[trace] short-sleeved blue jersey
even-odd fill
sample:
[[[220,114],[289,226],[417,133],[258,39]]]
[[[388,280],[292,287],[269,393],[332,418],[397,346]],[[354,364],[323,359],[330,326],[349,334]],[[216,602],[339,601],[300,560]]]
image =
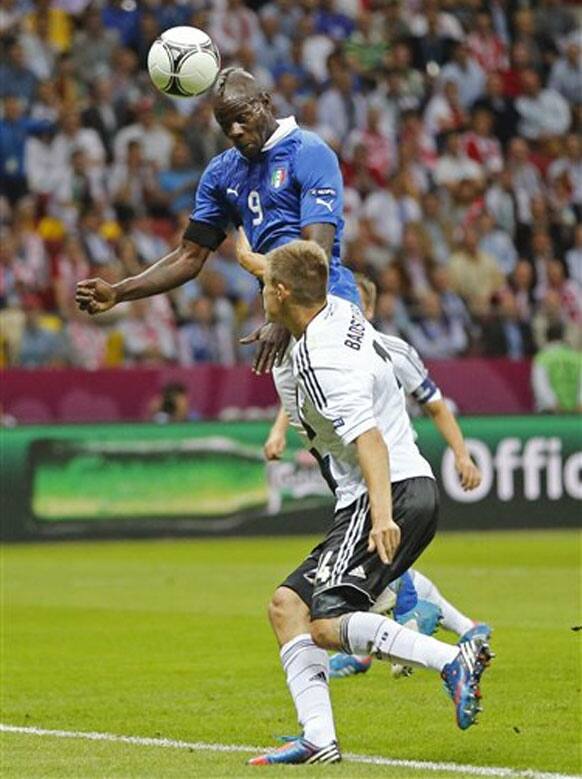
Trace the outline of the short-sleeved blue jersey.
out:
[[[254,251],[265,253],[281,245],[301,237],[301,229],[307,225],[317,223],[331,223],[336,229],[330,264],[329,291],[359,305],[359,296],[352,273],[342,265],[340,258],[340,242],[343,229],[343,183],[336,155],[316,134],[301,129],[292,122],[288,133],[250,161],[234,147],[212,159],[203,174],[197,190],[194,210],[191,215],[192,220],[209,224],[226,232],[228,225],[243,226]],[[294,120],[282,120],[290,123]]]

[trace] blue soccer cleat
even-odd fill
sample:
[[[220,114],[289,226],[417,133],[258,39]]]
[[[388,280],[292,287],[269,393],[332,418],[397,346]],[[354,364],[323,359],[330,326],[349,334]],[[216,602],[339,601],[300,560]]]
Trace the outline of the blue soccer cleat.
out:
[[[287,743],[273,751],[256,757],[248,761],[249,765],[301,764],[330,763],[336,763],[341,761],[341,754],[336,740],[324,747],[317,747],[302,737],[300,737]]]
[[[426,600],[418,600],[414,607],[404,613],[397,614],[395,609],[395,619],[399,624],[423,634],[432,636],[436,631],[443,617],[440,607]],[[413,668],[407,665],[399,663],[391,663],[391,673],[394,678],[402,678],[410,676],[413,672]]]
[[[341,653],[337,653],[330,657],[329,674],[330,678],[342,678],[367,672],[371,666],[372,662],[372,657],[359,656]]]
[[[473,627],[466,631],[459,639],[458,644],[478,638],[486,642],[488,641],[492,633],[492,628],[485,623],[481,623],[475,622]]]
[[[481,677],[493,656],[487,644],[481,639],[476,638],[459,644],[459,653],[453,661],[445,666],[441,674],[445,688],[455,704],[456,720],[460,729],[465,730],[476,722],[477,714],[481,711],[480,702],[481,696],[479,685]]]
[[[426,600],[418,600],[416,605],[407,612],[399,614],[395,614],[395,620],[400,624],[423,634],[431,636],[436,632],[443,617],[440,607]]]

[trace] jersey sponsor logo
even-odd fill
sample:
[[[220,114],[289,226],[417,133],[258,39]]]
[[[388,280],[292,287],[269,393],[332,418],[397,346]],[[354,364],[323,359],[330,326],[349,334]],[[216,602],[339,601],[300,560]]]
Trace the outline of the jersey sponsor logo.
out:
[[[332,421],[332,425],[334,430],[336,430],[345,425],[345,421],[342,417],[338,417]]]
[[[238,198],[239,195],[238,186],[236,187],[227,187],[226,191],[227,195],[233,195]]]
[[[348,573],[347,575],[355,578],[366,579],[366,574],[364,569],[362,565],[359,565]]]
[[[322,198],[316,198],[316,204],[325,206],[329,211],[331,213],[333,209],[333,202],[331,201],[327,201]]]
[[[286,182],[287,178],[287,168],[283,166],[280,166],[272,170],[271,175],[271,184],[272,188],[277,189],[281,189]]]

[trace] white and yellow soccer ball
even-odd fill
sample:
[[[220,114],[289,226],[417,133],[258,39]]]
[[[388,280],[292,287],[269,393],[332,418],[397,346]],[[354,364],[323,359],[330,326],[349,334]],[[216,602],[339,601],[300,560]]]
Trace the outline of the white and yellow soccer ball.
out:
[[[220,53],[210,37],[203,31],[197,28],[188,26],[179,26],[165,30],[149,49],[147,64],[150,76],[153,83],[162,93],[176,97],[187,98],[200,95],[212,86],[220,70]]]

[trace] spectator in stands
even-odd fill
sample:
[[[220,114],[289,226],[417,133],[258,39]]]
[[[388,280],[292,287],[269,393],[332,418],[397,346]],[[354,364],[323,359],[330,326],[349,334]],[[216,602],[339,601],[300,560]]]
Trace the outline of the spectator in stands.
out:
[[[96,62],[102,71],[101,78],[107,74],[111,67],[111,61],[113,53],[120,41],[120,35],[118,29],[105,27],[103,23],[102,15],[97,6],[90,5],[83,16],[82,23],[74,36],[71,54],[76,69],[82,79],[91,82],[95,75]]]
[[[7,56],[4,61],[0,61],[0,98],[16,95],[24,102],[23,110],[28,108],[32,102],[38,83],[38,78],[27,65],[23,46],[17,39],[7,42],[6,51]]]
[[[450,256],[451,250],[453,231],[453,225],[445,210],[442,206],[440,196],[434,191],[429,191],[424,196],[422,200],[422,220],[423,228],[429,239],[432,249],[432,253],[436,261],[443,264],[448,262]]]
[[[534,275],[531,263],[521,258],[517,263],[513,272],[510,277],[509,282],[510,288],[514,294],[521,321],[531,321],[534,307],[534,297],[533,293],[534,285]]]
[[[502,288],[504,281],[503,275],[494,258],[478,248],[478,232],[472,227],[466,227],[463,232],[463,237],[458,250],[451,256],[449,268],[453,290],[459,294],[467,303],[470,307],[481,298],[489,299]]]
[[[468,48],[477,63],[485,73],[497,72],[506,69],[508,64],[506,46],[504,40],[494,31],[491,13],[487,8],[483,7],[476,12],[474,29],[467,37]]]
[[[443,83],[452,81],[457,84],[460,104],[465,109],[469,109],[484,92],[485,88],[485,73],[477,61],[472,55],[466,42],[460,41],[454,45],[451,61],[442,68],[441,77]]]
[[[535,28],[538,33],[547,36],[555,43],[560,44],[565,38],[576,30],[576,18],[572,10],[564,5],[560,0],[541,0],[535,12]]]
[[[209,33],[224,58],[235,57],[242,41],[246,41],[254,49],[258,49],[261,40],[259,24],[255,13],[244,5],[243,0],[228,0],[220,6],[213,7],[210,18],[210,26]]]
[[[137,211],[132,219],[126,225],[127,233],[133,244],[140,262],[147,265],[156,261],[167,253],[169,249],[167,241],[155,232],[154,225],[151,218],[141,211]]]
[[[157,175],[154,164],[144,157],[142,142],[136,139],[128,142],[125,158],[117,162],[113,167],[108,183],[110,196],[120,219],[127,219],[132,213],[144,214],[153,203],[157,193]]]
[[[75,227],[81,214],[88,208],[104,208],[107,204],[104,169],[100,166],[92,165],[84,149],[73,147],[68,165],[60,170],[60,177],[53,193],[53,200],[55,207],[55,214],[59,216],[61,220],[71,228]]]
[[[80,112],[73,107],[63,105],[52,149],[59,166],[63,169],[69,165],[74,151],[84,150],[88,163],[96,168],[103,167],[106,161],[105,149],[97,132],[93,129],[82,125]]]
[[[45,121],[51,125],[55,125],[58,121],[62,106],[53,80],[46,80],[39,83],[34,100],[30,109],[30,118],[38,120]]]
[[[442,88],[433,95],[425,109],[424,118],[425,130],[434,142],[449,132],[463,130],[467,122],[465,111],[460,102],[458,86],[456,82],[452,80],[442,82]]]
[[[471,328],[471,318],[466,305],[460,296],[454,292],[451,283],[449,270],[446,266],[440,265],[433,265],[430,270],[430,279],[432,288],[438,295],[443,313],[449,322],[458,321],[463,328],[467,333]]]
[[[365,127],[366,107],[365,98],[354,89],[355,83],[350,70],[343,64],[334,69],[329,88],[324,91],[319,100],[319,121],[331,125],[343,142],[352,130]]]
[[[480,182],[484,174],[483,167],[472,159],[464,152],[460,133],[454,130],[447,133],[444,153],[440,158],[435,168],[434,177],[437,184],[445,186],[452,190],[456,189],[461,182],[465,180]]]
[[[552,184],[560,178],[564,179],[570,195],[570,201],[578,210],[578,217],[582,216],[582,143],[578,133],[569,133],[563,141],[562,148],[562,154],[549,165],[547,172],[548,181]]]
[[[173,215],[181,211],[190,211],[192,206],[192,194],[195,190],[199,177],[199,172],[192,164],[190,152],[188,145],[182,141],[177,141],[173,148],[169,168],[160,171],[157,176],[157,189],[156,206],[163,209],[168,214]]]
[[[548,82],[548,87],[560,93],[565,100],[574,105],[578,105],[582,103],[582,65],[580,61],[580,47],[576,41],[572,40],[565,46],[565,54],[554,62]]]
[[[111,246],[103,234],[103,227],[104,221],[102,212],[96,205],[91,205],[84,210],[81,216],[79,228],[79,236],[90,263],[93,266],[97,266],[108,265],[114,261],[114,254]]]
[[[503,80],[498,72],[488,72],[486,82],[485,91],[472,106],[474,111],[482,109],[491,112],[493,119],[493,133],[503,147],[515,135],[517,126],[518,116],[512,100],[505,94]]]
[[[516,360],[530,356],[534,350],[533,338],[530,325],[521,319],[519,306],[514,295],[510,290],[506,289],[499,293],[499,299],[494,311],[494,316],[484,323],[481,335],[483,352],[485,356],[498,357],[506,357]]]
[[[161,392],[153,398],[150,404],[148,417],[152,421],[160,424],[175,423],[189,421],[199,418],[198,414],[191,412],[187,387],[180,382],[170,382],[163,387]]]
[[[503,159],[501,145],[498,139],[493,136],[493,114],[483,106],[473,109],[471,120],[471,129],[462,136],[462,142],[464,150],[467,156],[483,167],[484,171],[488,174],[497,173],[503,169]]]
[[[275,75],[277,69],[285,64],[289,61],[290,51],[290,39],[280,32],[281,25],[279,13],[273,8],[266,7],[260,12],[260,25],[261,29],[260,38],[260,45],[257,51],[257,61],[260,66],[267,69],[271,74]]]
[[[31,135],[44,133],[50,129],[50,124],[45,121],[29,119],[25,114],[25,107],[21,98],[14,95],[9,95],[3,98],[3,115],[0,121],[0,196],[6,197],[12,205],[28,192],[25,164],[25,146],[27,138]]]
[[[406,279],[410,297],[414,300],[421,300],[429,291],[431,286],[430,275],[435,265],[434,259],[430,253],[430,245],[419,221],[411,221],[403,227],[402,238],[402,246],[396,253],[393,260],[394,265],[399,268],[402,274]]]
[[[566,264],[568,272],[568,276],[582,288],[582,223],[579,223],[576,228],[574,245],[565,255]]]
[[[420,305],[420,315],[406,331],[406,335],[423,358],[430,359],[442,359],[451,358],[459,355],[466,349],[468,342],[466,334],[459,320],[449,320],[444,313],[439,296],[436,292],[427,292],[422,299]]]
[[[485,209],[478,218],[479,242],[479,249],[492,256],[505,276],[509,276],[515,268],[518,256],[515,246],[508,233],[498,227],[491,213]]]
[[[113,99],[113,91],[111,79],[104,75],[92,80],[90,94],[90,105],[82,112],[82,122],[85,127],[91,128],[97,132],[106,151],[108,164],[113,161],[113,142],[116,135],[126,120],[126,111],[120,104],[116,104]]]
[[[35,30],[26,32],[19,37],[19,41],[22,46],[25,65],[36,77],[40,81],[49,79],[54,68],[58,52],[56,47],[50,38],[50,32],[49,9],[44,9],[37,12]]]
[[[142,98],[134,106],[137,121],[121,129],[114,139],[114,157],[117,162],[125,162],[130,141],[137,141],[141,143],[142,148],[145,159],[154,164],[160,170],[168,167],[174,142],[171,134],[156,117],[154,110],[154,102],[152,98]]]
[[[165,320],[155,314],[155,307],[149,299],[133,301],[130,305],[129,315],[120,323],[119,328],[123,336],[123,342],[126,361],[132,364],[152,364],[174,360],[177,354],[176,345],[176,332],[172,321]]]
[[[538,194],[542,194],[542,181],[539,171],[530,161],[529,145],[523,138],[515,137],[509,142],[508,167],[510,171],[516,205],[516,211],[517,221],[526,225],[531,225],[532,221],[531,208],[531,199]]]
[[[192,301],[189,313],[190,320],[179,329],[179,355],[180,363],[186,366],[202,362],[213,362],[225,365],[231,365],[234,361],[234,346],[232,332],[228,326],[216,321],[214,302],[204,296]]]
[[[546,413],[582,413],[582,352],[573,348],[564,341],[564,331],[562,323],[556,320],[548,325],[546,333],[546,344],[534,359],[532,369],[532,386],[537,410]]]
[[[536,141],[542,141],[552,136],[559,136],[565,134],[569,128],[571,119],[570,110],[567,102],[563,96],[555,90],[550,88],[543,89],[539,74],[532,68],[527,68],[522,74],[523,95],[517,98],[515,105],[519,116],[518,128],[520,135],[529,140]]]
[[[23,297],[23,309],[25,313],[25,319],[20,342],[20,348],[18,358],[18,365],[27,368],[52,367],[63,367],[70,361],[69,349],[65,338],[58,325],[54,326],[47,325],[42,318],[42,304],[39,298],[29,293]]]

